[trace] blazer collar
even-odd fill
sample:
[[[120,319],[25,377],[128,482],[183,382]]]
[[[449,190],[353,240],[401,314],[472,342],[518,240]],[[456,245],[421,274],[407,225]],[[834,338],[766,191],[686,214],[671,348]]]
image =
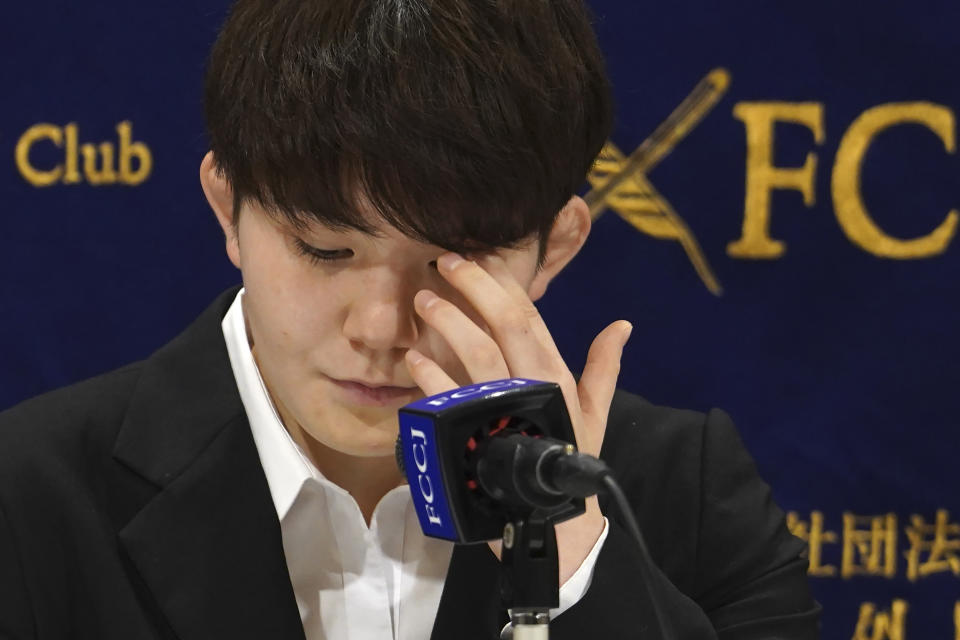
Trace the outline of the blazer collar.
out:
[[[222,294],[182,333],[146,360],[129,405],[114,448],[114,456],[158,486],[164,487],[181,473],[213,439],[227,423],[243,413],[243,407],[234,381],[220,324],[223,316],[239,289],[234,288]]]
[[[120,542],[180,640],[206,640],[217,637],[303,640],[304,634],[285,561],[279,523],[232,374],[220,324],[237,288],[223,293],[187,330],[151,357],[144,364],[114,448],[114,457],[158,487],[158,493],[119,531]]]

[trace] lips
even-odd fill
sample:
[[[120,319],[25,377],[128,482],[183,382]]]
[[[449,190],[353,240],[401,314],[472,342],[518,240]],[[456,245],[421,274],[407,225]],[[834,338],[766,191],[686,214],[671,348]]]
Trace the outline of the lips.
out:
[[[341,380],[330,378],[331,382],[338,388],[349,402],[359,404],[371,406],[382,406],[409,399],[420,390],[416,387],[402,387],[361,382],[350,380]]]

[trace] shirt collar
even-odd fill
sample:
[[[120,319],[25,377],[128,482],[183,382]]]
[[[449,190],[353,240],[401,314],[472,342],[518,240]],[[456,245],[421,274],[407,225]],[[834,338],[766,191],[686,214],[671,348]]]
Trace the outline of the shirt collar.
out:
[[[283,520],[304,484],[311,479],[319,481],[322,477],[293,440],[285,428],[268,393],[249,345],[242,305],[245,290],[241,289],[223,319],[222,328],[234,376],[279,519]]]

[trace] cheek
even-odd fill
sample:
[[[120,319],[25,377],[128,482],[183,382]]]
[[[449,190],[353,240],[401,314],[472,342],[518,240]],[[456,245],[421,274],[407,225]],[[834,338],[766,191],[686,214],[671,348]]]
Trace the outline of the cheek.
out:
[[[250,278],[245,275],[244,282],[246,289],[244,303],[252,339],[262,358],[270,364],[272,369],[283,368],[300,368],[314,359],[316,351],[325,347],[336,330],[334,314],[336,305],[330,292],[315,282],[309,282],[294,273],[286,274],[274,273],[272,278],[259,272],[256,277]]]
[[[245,290],[245,306],[255,341],[263,348],[270,342],[279,345],[302,340],[301,335],[314,333],[315,329],[312,325],[318,318],[318,301],[325,298],[323,283],[311,269],[296,256],[292,256],[279,235],[260,237],[244,247],[242,271]]]

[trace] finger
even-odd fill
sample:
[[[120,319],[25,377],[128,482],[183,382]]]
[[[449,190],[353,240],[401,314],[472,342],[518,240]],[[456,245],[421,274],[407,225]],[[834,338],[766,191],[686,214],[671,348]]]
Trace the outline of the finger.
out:
[[[476,260],[477,264],[494,278],[515,301],[520,302],[529,300],[529,295],[526,289],[519,283],[510,270],[505,260],[497,254],[492,253],[482,255]]]
[[[500,349],[512,375],[548,374],[560,375],[566,368],[559,353],[536,308],[524,292],[521,300],[510,294],[493,275],[472,261],[467,261],[455,254],[448,253],[440,257],[438,264],[440,273],[469,303],[479,314],[488,327]]]
[[[594,340],[589,350],[586,363],[578,387],[578,393],[581,410],[586,420],[591,424],[605,424],[606,419],[615,389],[623,350],[632,330],[632,326],[629,322],[621,320],[613,323],[605,328]]]
[[[414,349],[409,349],[405,355],[405,363],[414,381],[420,388],[426,396],[430,396],[454,389],[459,386],[451,377],[447,375],[437,363]]]
[[[558,367],[551,379],[561,386],[567,404],[571,409],[579,406],[577,383],[564,363],[561,355],[542,317],[534,306],[535,313],[530,316],[531,327],[537,337],[548,366]],[[485,254],[476,261],[481,268],[491,275],[518,304],[532,305],[528,292],[513,275],[504,259],[496,254]],[[508,364],[515,375],[523,375],[514,370],[514,366],[508,358]],[[541,377],[532,372],[527,377]]]
[[[504,259],[496,254],[487,254],[478,259],[477,263],[500,284],[516,304],[532,307],[532,311],[529,315],[532,327],[537,336],[550,345],[555,345],[545,322],[532,302],[528,292],[513,275]]]
[[[460,360],[472,382],[479,382],[503,379],[512,376],[499,346],[495,340],[481,329],[459,308],[428,290],[420,290],[414,298],[415,309],[425,322],[437,331],[449,345]]]

